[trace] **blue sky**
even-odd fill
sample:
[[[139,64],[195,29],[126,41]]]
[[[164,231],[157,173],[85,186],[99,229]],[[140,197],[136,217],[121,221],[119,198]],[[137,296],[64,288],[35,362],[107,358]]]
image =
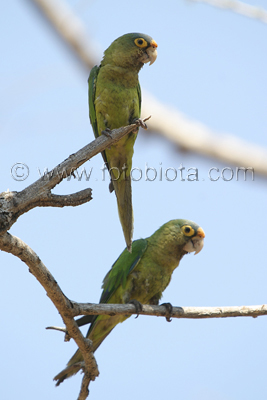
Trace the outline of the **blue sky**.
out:
[[[138,31],[151,35],[158,42],[158,60],[149,68],[146,64],[140,73],[141,86],[161,101],[220,133],[230,133],[252,143],[267,147],[267,85],[266,80],[267,58],[266,44],[267,26],[260,22],[202,4],[193,4],[187,1],[135,1],[131,7],[124,1],[111,2],[105,1],[69,1],[70,5],[84,22],[99,57],[114,39],[127,32]],[[133,166],[144,171],[146,165],[156,168],[197,168],[200,181],[162,180],[133,182],[133,200],[135,220],[134,239],[150,236],[158,227],[171,219],[186,218],[197,222],[206,233],[204,250],[195,257],[191,255],[184,257],[163,297],[163,301],[179,306],[210,306],[266,304],[266,180],[256,175],[253,179],[210,182],[208,175],[209,168],[232,168],[213,159],[206,159],[194,154],[181,152],[161,137],[140,132],[135,147]],[[217,320],[174,320],[168,324],[164,318],[141,317],[131,318],[116,328],[95,353],[101,374],[90,386],[90,399],[119,398],[135,399],[140,398],[180,398],[184,400],[266,399],[266,318],[237,318]],[[1,43],[0,86],[1,190],[21,190],[40,177],[38,170],[50,169],[94,139],[88,117],[87,90],[88,72],[81,66],[27,0],[3,3],[0,17]],[[35,250],[70,299],[83,302],[99,302],[102,279],[125,246],[117,212],[115,197],[108,192],[108,180],[101,180],[102,157],[98,155],[85,165],[86,169],[93,168],[91,181],[63,181],[53,193],[72,193],[90,186],[93,190],[93,201],[76,208],[53,209],[45,208],[35,209],[22,216],[12,228],[11,233],[19,237]],[[64,343],[61,333],[44,330],[47,325],[62,325],[61,318],[41,287],[22,262],[11,255],[1,252],[0,257],[2,280],[0,295],[2,304],[1,355],[1,397],[9,400],[19,397],[46,399],[76,399],[80,387],[81,375],[76,376],[55,389],[52,379],[64,366],[76,348],[75,342]],[[24,181],[15,181],[10,174],[11,166],[19,162],[27,164],[30,176]],[[246,3],[267,7],[264,0],[251,1]]]

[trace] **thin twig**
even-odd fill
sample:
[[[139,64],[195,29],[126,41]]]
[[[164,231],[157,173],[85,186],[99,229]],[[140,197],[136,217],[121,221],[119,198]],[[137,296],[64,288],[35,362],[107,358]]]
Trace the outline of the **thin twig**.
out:
[[[47,330],[54,330],[59,331],[65,333],[67,333],[67,329],[62,327],[52,326],[46,327]]]

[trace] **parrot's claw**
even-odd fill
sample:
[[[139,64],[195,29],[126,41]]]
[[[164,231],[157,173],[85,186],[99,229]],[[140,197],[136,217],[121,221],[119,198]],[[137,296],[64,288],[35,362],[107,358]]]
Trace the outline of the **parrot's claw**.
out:
[[[139,127],[141,127],[146,130],[148,129],[147,124],[144,122],[146,121],[140,118],[136,118],[133,123],[137,125]]]
[[[108,128],[107,128],[101,132],[101,134],[107,137],[112,139],[112,134],[111,136],[112,130]]]
[[[168,302],[169,303],[162,303],[161,306],[165,306],[166,310],[166,318],[167,322],[171,322],[172,321],[171,316],[173,311],[173,307],[172,304]]]
[[[138,301],[134,299],[130,301],[129,300],[128,304],[133,304],[135,306],[136,312],[137,314],[135,318],[137,318],[142,310],[143,309],[142,304]]]

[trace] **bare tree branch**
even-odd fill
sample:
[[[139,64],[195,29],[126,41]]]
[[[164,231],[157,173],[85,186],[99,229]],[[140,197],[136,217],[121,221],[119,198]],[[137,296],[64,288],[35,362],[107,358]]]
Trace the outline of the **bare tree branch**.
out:
[[[153,130],[181,148],[198,153],[206,157],[211,157],[219,160],[224,163],[235,165],[239,167],[252,167],[255,172],[267,177],[267,149],[242,140],[231,134],[220,134],[211,130],[203,124],[193,121],[179,113],[179,111],[167,106],[155,99],[147,93],[143,94],[143,110],[142,114],[153,114],[153,119],[149,125],[150,129]],[[85,26],[78,16],[61,0],[31,0],[37,7],[55,29],[57,33],[73,51],[76,58],[84,65],[86,64],[89,72],[93,65],[98,63],[99,59],[92,48],[83,44],[91,42]],[[251,7],[250,12],[255,12],[254,15],[264,15],[265,11],[260,9],[252,10],[253,7],[240,2],[229,0],[219,0],[216,2],[226,5],[231,5],[232,9],[238,12],[244,11],[246,6]],[[79,30],[72,29],[75,24],[79,24]],[[206,0],[211,2],[216,0]],[[265,17],[260,20],[265,20]]]
[[[146,100],[142,111],[147,114],[149,112],[153,117],[149,123],[149,129],[161,135],[177,146],[187,151],[192,151],[221,161],[225,163],[247,168],[252,167],[254,172],[262,175],[267,176],[267,149],[258,146],[240,139],[232,135],[226,134],[216,134],[203,124],[191,120],[170,106],[165,106],[153,97],[145,92],[144,97]]]
[[[70,195],[61,196],[51,194],[51,190],[65,178],[71,175],[77,168],[97,154],[118,141],[125,135],[136,129],[138,123],[112,130],[109,137],[102,135],[75,153],[71,155],[64,161],[57,165],[54,169],[47,173],[38,180],[20,192],[6,192],[0,193],[0,232],[5,232],[14,224],[19,217],[28,211],[36,207],[46,207],[51,206],[55,207],[74,206],[86,203],[91,200],[91,189],[87,189]]]
[[[254,306],[236,306],[214,307],[173,307],[172,313],[171,317],[175,318],[199,319],[208,318],[242,317],[255,317],[267,315],[267,305],[256,305]],[[115,315],[136,314],[136,309],[134,305],[130,304],[107,304],[77,303],[73,302],[73,312],[75,316],[82,315]],[[153,305],[142,305],[142,311],[138,314],[142,315],[167,317],[168,313],[164,305],[159,306]]]
[[[99,59],[96,55],[92,56],[95,52],[93,44],[87,34],[86,28],[78,16],[76,16],[66,2],[59,0],[32,0],[31,2],[37,6],[37,10],[41,11],[41,15],[45,17],[46,19],[64,41],[78,57],[79,61],[82,61],[84,67],[91,69],[96,65]]]
[[[174,306],[171,315],[172,318],[187,319],[204,319],[217,318],[240,317],[251,317],[255,318],[267,315],[267,304],[262,305],[246,306],[233,306],[211,307],[180,307]],[[117,315],[132,315],[137,314],[136,309],[134,305],[130,304],[108,304],[80,303],[72,302],[73,308],[73,313],[75,316],[82,315],[108,315],[112,316]],[[150,305],[143,304],[142,309],[138,314],[139,315],[165,317],[169,317],[169,313],[164,305]],[[60,331],[66,334],[68,332],[66,328],[54,326],[46,327],[48,329]]]
[[[88,397],[89,393],[89,389],[88,388],[91,380],[90,375],[87,370],[86,372],[85,370],[84,375],[82,381],[80,392],[77,400],[84,400]]]
[[[99,373],[96,361],[93,354],[90,340],[85,338],[82,334],[73,318],[72,304],[66,297],[50,272],[45,266],[36,253],[20,239],[8,233],[4,233],[3,235],[0,235],[0,249],[4,251],[12,254],[21,259],[28,266],[30,271],[44,288],[48,296],[59,312],[67,329],[69,335],[73,338],[80,349],[84,359],[85,367],[86,383],[89,384],[91,380],[95,380]],[[87,397],[80,397],[81,399],[85,399]]]
[[[253,6],[237,0],[188,0],[188,1],[200,3],[206,3],[215,7],[217,7],[223,9],[227,9],[247,17],[260,20],[262,22],[267,23],[267,10],[264,9],[259,7]]]
[[[92,198],[92,189],[88,188],[73,194],[67,195],[57,195],[51,194],[47,195],[47,197],[43,199],[39,206],[48,207],[53,207],[78,206],[87,202],[91,200]]]

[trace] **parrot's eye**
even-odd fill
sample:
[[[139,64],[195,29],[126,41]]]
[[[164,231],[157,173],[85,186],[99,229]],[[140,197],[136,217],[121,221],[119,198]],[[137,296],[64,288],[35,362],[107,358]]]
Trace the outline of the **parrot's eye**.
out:
[[[142,38],[138,38],[134,40],[134,44],[135,43],[137,47],[142,48],[146,47],[148,46],[147,41]]]
[[[186,225],[182,227],[182,230],[185,236],[192,236],[194,234],[194,230],[191,226],[187,225]]]

